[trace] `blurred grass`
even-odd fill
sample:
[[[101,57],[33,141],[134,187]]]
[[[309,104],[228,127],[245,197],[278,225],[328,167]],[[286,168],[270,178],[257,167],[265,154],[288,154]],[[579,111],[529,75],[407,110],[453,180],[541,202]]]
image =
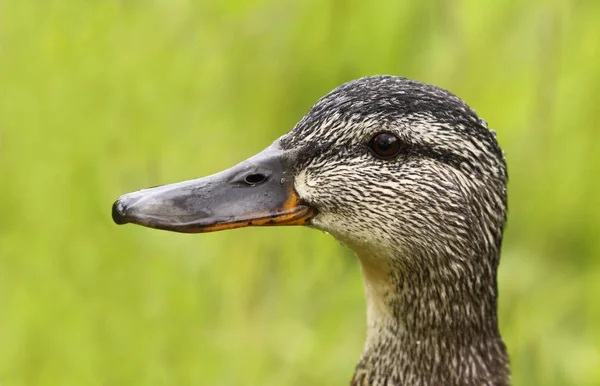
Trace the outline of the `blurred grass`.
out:
[[[509,164],[509,218],[500,273],[501,330],[511,354],[514,385],[600,385],[600,176],[598,96],[600,92],[600,3],[591,1],[359,1],[190,0],[4,1],[0,5],[0,386],[43,385],[342,385],[348,382],[364,340],[363,290],[355,258],[331,237],[306,229],[247,229],[195,237],[113,225],[108,209],[120,193],[215,172],[255,153],[289,130],[318,97],[344,81],[370,74],[391,73],[426,81],[452,90],[475,108],[497,132]]]

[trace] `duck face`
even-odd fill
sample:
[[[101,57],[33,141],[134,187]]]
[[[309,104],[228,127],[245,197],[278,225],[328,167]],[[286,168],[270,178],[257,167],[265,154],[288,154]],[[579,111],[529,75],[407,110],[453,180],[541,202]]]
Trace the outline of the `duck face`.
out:
[[[378,76],[364,78],[344,84],[319,100],[293,130],[259,154],[223,172],[208,177],[140,191],[122,196],[113,206],[113,217],[117,223],[129,222],[156,228],[184,232],[203,232],[257,225],[307,225],[329,232],[355,250],[388,251],[392,255],[418,255],[424,250],[439,252],[499,246],[506,212],[506,169],[502,153],[493,134],[469,107],[452,94],[436,87],[392,76]]]
[[[506,169],[502,153],[493,134],[469,107],[454,95],[436,87],[396,77],[369,77],[342,85],[320,100],[281,142],[283,149],[300,149],[296,161],[295,188],[300,198],[318,211],[311,222],[312,226],[327,231],[357,251],[394,256],[410,256],[412,262],[425,251],[437,256],[441,254],[464,255],[464,250],[499,247],[506,213]]]

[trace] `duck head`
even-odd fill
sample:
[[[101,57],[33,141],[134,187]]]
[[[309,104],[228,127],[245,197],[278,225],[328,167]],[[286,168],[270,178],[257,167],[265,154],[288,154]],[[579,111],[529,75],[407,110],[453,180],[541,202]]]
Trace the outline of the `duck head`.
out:
[[[501,385],[508,376],[506,353],[498,332],[496,317],[496,272],[506,213],[506,165],[494,134],[472,109],[451,93],[434,86],[393,76],[372,76],[349,82],[337,88],[319,100],[292,130],[259,154],[223,172],[204,178],[139,191],[121,196],[113,206],[113,219],[119,224],[130,223],[179,232],[206,232],[248,226],[279,225],[305,225],[328,232],[358,253],[364,278],[368,305],[367,343],[355,377],[358,385],[362,373],[366,379],[393,373],[406,380],[422,372],[424,384],[445,383],[455,373],[468,371],[463,369],[437,372],[434,379],[413,360],[430,356],[441,363],[472,363],[473,384],[489,384],[481,380],[498,379]],[[499,361],[478,360],[477,355],[488,358],[486,351],[494,351]],[[440,347],[457,347],[439,354]]]
[[[375,76],[358,79],[340,86],[319,100],[293,129],[259,154],[227,170],[207,177],[143,190],[121,196],[113,206],[113,219],[117,224],[130,223],[177,232],[198,233],[250,226],[279,225],[305,225],[327,231],[352,248],[379,250],[386,255],[411,257],[404,264],[412,264],[425,253],[438,255],[444,251],[499,247],[506,214],[506,169],[503,156],[494,135],[469,107],[454,95],[437,87],[393,76]]]

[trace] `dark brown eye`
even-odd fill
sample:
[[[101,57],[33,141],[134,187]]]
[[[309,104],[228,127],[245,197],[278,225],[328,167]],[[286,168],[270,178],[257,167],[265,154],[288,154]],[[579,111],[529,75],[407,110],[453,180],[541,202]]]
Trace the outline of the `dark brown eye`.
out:
[[[391,158],[395,156],[400,152],[401,148],[401,141],[394,135],[390,133],[381,133],[374,136],[369,143],[369,147],[378,158],[387,159]]]

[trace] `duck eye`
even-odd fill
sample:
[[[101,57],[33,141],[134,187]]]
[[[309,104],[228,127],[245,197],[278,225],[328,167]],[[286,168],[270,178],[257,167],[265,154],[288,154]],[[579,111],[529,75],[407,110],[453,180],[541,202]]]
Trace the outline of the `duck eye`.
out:
[[[392,134],[388,133],[379,133],[373,137],[369,143],[369,147],[378,158],[386,159],[391,158],[397,155],[401,149],[401,142],[399,138]]]

